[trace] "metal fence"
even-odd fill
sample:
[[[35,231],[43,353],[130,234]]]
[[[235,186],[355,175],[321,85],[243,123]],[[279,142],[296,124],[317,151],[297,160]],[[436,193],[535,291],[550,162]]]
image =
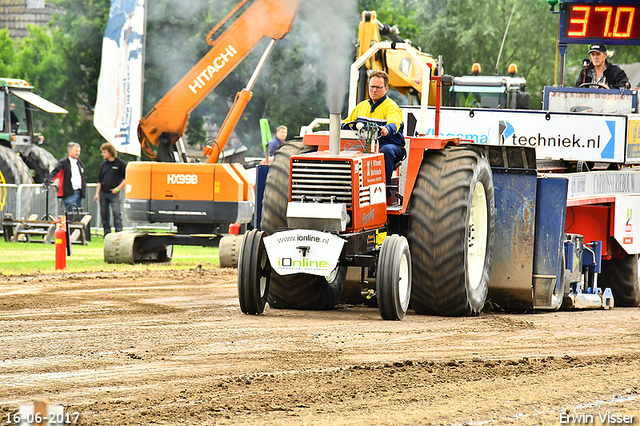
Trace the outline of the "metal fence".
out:
[[[0,184],[0,217],[4,217],[6,213],[7,214],[11,214],[15,219],[17,208],[17,193],[18,187],[14,184]]]
[[[64,206],[61,199],[57,199],[57,186],[51,185],[47,191],[42,184],[25,184],[21,185],[7,184],[0,184],[0,217],[10,214],[16,220],[26,219],[35,214],[39,220],[47,220],[47,215],[57,217],[64,215]],[[82,200],[81,210],[90,213],[92,217],[90,225],[93,234],[103,233],[99,202],[94,201],[97,187],[96,183],[89,183],[87,187],[86,197]],[[123,229],[131,229],[150,228],[171,231],[175,230],[173,224],[154,224],[146,222],[132,222],[127,219],[123,209]],[[124,207],[124,195],[120,199]],[[110,223],[113,227],[113,217]]]

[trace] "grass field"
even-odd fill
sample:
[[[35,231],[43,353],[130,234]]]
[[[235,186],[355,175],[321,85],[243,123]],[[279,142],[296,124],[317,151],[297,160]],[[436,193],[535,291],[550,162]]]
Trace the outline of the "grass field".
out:
[[[149,263],[133,265],[115,264],[105,263],[103,259],[103,238],[94,236],[87,246],[72,244],[72,255],[67,257],[66,269],[58,272],[111,271],[191,269],[200,265],[204,268],[219,268],[218,248],[186,246],[174,246],[172,263],[158,264]],[[26,243],[22,242],[14,243],[6,242],[0,236],[0,275],[10,275],[48,273],[55,272],[55,245],[46,245],[42,243]]]

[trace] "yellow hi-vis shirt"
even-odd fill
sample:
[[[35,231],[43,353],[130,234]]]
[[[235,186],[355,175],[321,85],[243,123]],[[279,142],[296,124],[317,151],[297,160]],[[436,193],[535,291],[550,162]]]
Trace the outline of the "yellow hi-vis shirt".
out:
[[[362,121],[374,123],[380,126],[385,126],[389,132],[388,136],[379,138],[380,145],[391,143],[404,147],[405,143],[403,132],[404,125],[402,119],[402,113],[398,105],[386,95],[374,105],[370,99],[361,102],[353,109],[348,117],[342,123],[354,121]]]

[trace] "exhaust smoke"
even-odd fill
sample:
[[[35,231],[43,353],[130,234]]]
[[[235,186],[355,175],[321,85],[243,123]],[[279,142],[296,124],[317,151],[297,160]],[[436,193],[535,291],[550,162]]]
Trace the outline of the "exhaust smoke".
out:
[[[307,0],[303,4],[300,12],[304,22],[311,32],[317,36],[315,43],[314,55],[326,88],[325,97],[326,104],[331,114],[341,114],[348,88],[349,78],[349,67],[353,59],[353,47],[359,20],[357,8],[357,0]]]

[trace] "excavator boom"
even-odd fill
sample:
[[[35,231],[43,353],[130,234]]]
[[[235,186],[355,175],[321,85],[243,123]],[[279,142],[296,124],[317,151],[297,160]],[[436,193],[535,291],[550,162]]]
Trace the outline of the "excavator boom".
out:
[[[256,0],[213,44],[213,48],[168,92],[140,122],[138,132],[140,142],[159,145],[162,136],[173,144],[184,134],[189,114],[255,47],[263,38],[268,37],[278,41],[290,31],[302,0]]]

